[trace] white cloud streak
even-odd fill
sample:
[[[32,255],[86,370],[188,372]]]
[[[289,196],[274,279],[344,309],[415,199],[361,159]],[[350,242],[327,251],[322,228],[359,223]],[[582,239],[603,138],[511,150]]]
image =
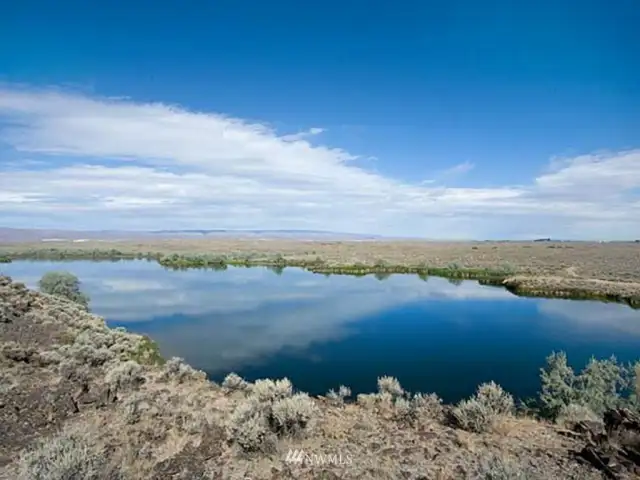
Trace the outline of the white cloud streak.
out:
[[[439,238],[527,237],[532,231],[573,238],[627,238],[640,236],[640,150],[581,156],[552,162],[552,168],[526,185],[485,188],[462,188],[441,184],[471,170],[474,164],[467,162],[454,166],[439,181],[427,184],[397,180],[369,171],[353,162],[359,157],[345,150],[312,143],[324,130],[318,127],[284,136],[269,127],[213,113],[195,112],[162,103],[142,104],[125,99],[93,98],[71,92],[4,87],[0,87],[0,140],[9,148],[0,165],[0,218],[14,226],[101,228],[303,228]]]
[[[465,174],[469,172],[475,168],[475,166],[472,162],[466,161],[456,165],[444,171],[443,174],[446,176],[452,176]]]

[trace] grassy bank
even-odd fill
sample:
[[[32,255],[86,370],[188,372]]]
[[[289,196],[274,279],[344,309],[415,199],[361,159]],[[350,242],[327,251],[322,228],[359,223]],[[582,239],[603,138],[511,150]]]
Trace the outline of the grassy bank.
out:
[[[316,479],[501,479],[526,478],[530,480],[602,478],[598,470],[578,461],[571,451],[580,451],[589,439],[573,427],[587,420],[599,426],[608,410],[624,407],[637,412],[638,367],[620,365],[613,360],[593,361],[582,371],[575,374],[562,354],[551,355],[542,374],[538,416],[520,407],[501,387],[491,382],[481,385],[473,396],[455,405],[444,405],[437,395],[406,392],[395,378],[380,376],[375,392],[353,398],[345,386],[316,399],[296,390],[287,379],[247,381],[231,373],[219,386],[206,380],[206,375],[176,358],[162,360],[150,339],[105,326],[104,321],[65,299],[30,291],[23,285],[0,276],[0,423],[0,477],[20,480],[78,478],[88,479],[117,478],[121,480],[172,478],[189,479],[246,478],[258,479],[291,478]],[[289,461],[292,451],[301,452],[301,461]]]
[[[508,277],[514,271],[508,267],[503,267],[499,269],[477,268],[466,268],[455,265],[449,265],[442,267],[391,265],[384,263],[378,263],[370,265],[359,263],[353,264],[331,265],[319,257],[310,260],[288,259],[280,255],[259,258],[200,255],[173,255],[159,257],[157,261],[161,265],[167,268],[177,269],[204,268],[218,269],[228,266],[257,266],[286,268],[293,267],[305,269],[313,273],[329,275],[343,275],[360,276],[380,274],[415,274],[424,277],[435,276],[464,279],[485,279],[497,282]]]
[[[585,271],[584,265],[566,267],[568,257],[561,256],[559,262],[561,269],[553,274],[552,264],[534,268],[530,265],[523,265],[516,256],[512,260],[498,256],[487,265],[486,257],[495,249],[504,247],[494,245],[454,247],[458,249],[469,248],[469,256],[453,256],[458,261],[447,261],[449,257],[443,256],[422,258],[418,257],[402,260],[386,260],[382,258],[370,258],[366,261],[352,261],[350,256],[334,253],[342,244],[329,246],[335,250],[327,250],[324,244],[303,246],[307,250],[279,253],[252,245],[252,249],[235,247],[224,253],[213,252],[171,253],[170,248],[165,245],[136,245],[125,242],[117,248],[82,247],[75,244],[66,248],[20,245],[0,246],[0,261],[9,262],[13,260],[44,260],[67,261],[74,260],[115,261],[141,259],[157,262],[165,268],[179,270],[196,268],[201,269],[224,270],[229,266],[244,267],[262,266],[271,268],[279,274],[287,267],[302,268],[314,273],[329,275],[377,276],[380,280],[394,274],[414,274],[426,279],[431,276],[459,279],[477,280],[486,285],[504,286],[516,295],[605,301],[623,303],[635,308],[640,308],[640,279],[634,278],[635,273],[626,273],[611,280],[581,276],[575,273]],[[539,256],[542,248],[555,247],[550,251],[573,252],[576,248],[570,245],[536,247],[521,245],[521,252],[533,251]],[[625,262],[632,264],[636,261],[625,256],[631,255],[635,260],[637,246],[633,244],[624,250]],[[279,244],[269,244],[269,248],[277,250]],[[152,246],[159,250],[144,250]],[[373,248],[363,244],[362,249]]]
[[[293,267],[305,269],[317,274],[359,276],[381,274],[415,274],[422,277],[435,276],[450,278],[492,281],[495,285],[514,273],[513,267],[505,266],[493,269],[487,268],[469,268],[450,263],[446,266],[408,265],[390,265],[385,262],[379,262],[372,264],[357,263],[353,264],[331,264],[319,257],[312,259],[287,258],[279,254],[263,255],[259,256],[255,255],[165,254],[161,252],[140,252],[134,253],[115,249],[103,250],[94,249],[88,250],[69,250],[53,248],[9,251],[2,256],[8,262],[15,260],[49,260],[60,261],[71,260],[114,261],[140,259],[155,261],[165,268],[178,270],[191,269],[201,269],[224,270],[227,266],[250,267],[255,266],[284,268]]]
[[[51,248],[5,248],[0,247],[0,258],[8,262],[15,260],[49,260],[53,261],[78,260],[107,261],[112,261],[142,259],[155,260],[163,256],[161,253],[124,251],[113,248],[109,249],[100,249],[96,248],[88,249],[68,249],[51,247]]]
[[[518,296],[541,297],[548,297],[581,300],[595,300],[605,302],[626,304],[635,309],[640,309],[640,293],[635,283],[626,283],[570,278],[520,276],[516,275],[505,279],[500,283],[510,291]]]
[[[523,297],[544,298],[554,298],[572,300],[597,301],[605,303],[613,303],[624,304],[634,309],[640,309],[640,296],[634,294],[629,296],[622,294],[609,294],[602,292],[597,292],[582,290],[556,289],[543,289],[531,288],[526,285],[520,285],[516,287],[506,286],[505,288],[515,295]]]

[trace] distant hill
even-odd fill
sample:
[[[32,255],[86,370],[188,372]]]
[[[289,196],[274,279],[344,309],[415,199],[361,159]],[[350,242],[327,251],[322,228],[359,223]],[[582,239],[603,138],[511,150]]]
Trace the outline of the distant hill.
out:
[[[275,238],[343,240],[372,240],[382,238],[382,236],[307,230],[241,230],[207,229],[169,230],[141,231],[111,230],[90,231],[78,230],[39,229],[28,229],[6,228],[0,227],[0,242],[4,243],[15,242],[42,242],[97,240],[117,240],[163,238],[222,237],[245,238]]]

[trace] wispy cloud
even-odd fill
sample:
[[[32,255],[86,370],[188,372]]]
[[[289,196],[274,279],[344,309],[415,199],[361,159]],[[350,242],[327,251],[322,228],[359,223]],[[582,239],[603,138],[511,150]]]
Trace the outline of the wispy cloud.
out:
[[[452,176],[461,175],[469,172],[475,168],[475,164],[468,161],[464,162],[456,165],[444,171],[442,175],[446,177],[447,176]]]
[[[452,167],[442,170],[438,172],[431,178],[423,180],[419,185],[429,185],[446,183],[447,181],[451,181],[458,177],[463,175],[467,173],[475,168],[475,164],[468,161],[462,162],[464,163],[457,164]]]
[[[356,153],[314,142],[322,132],[320,128],[284,135],[264,125],[213,113],[195,112],[176,106],[157,103],[143,104],[125,99],[100,98],[57,90],[37,90],[0,86],[0,139],[8,148],[0,167],[0,222],[15,225],[64,226],[82,228],[181,228],[198,227],[241,228],[306,228],[449,238],[504,236],[520,236],[535,230],[557,236],[614,238],[640,236],[640,150],[581,156],[556,162],[528,184],[486,188],[463,188],[447,185],[474,166],[469,161],[450,168],[445,183],[425,184],[400,181],[366,169]],[[23,159],[32,163],[15,164]]]
[[[282,136],[281,138],[286,141],[295,141],[303,139],[309,137],[321,134],[325,131],[323,128],[314,127],[306,131]]]

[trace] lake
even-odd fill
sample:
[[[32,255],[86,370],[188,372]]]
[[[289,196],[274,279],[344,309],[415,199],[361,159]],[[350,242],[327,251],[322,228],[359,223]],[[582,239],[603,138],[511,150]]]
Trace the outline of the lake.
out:
[[[355,393],[375,391],[377,376],[393,375],[410,391],[436,392],[450,403],[473,393],[478,384],[493,379],[519,398],[535,395],[539,387],[539,370],[546,356],[554,350],[565,350],[573,366],[580,367],[593,355],[601,357],[615,356],[627,362],[640,357],[640,312],[623,305],[592,302],[517,297],[501,288],[482,286],[473,281],[452,281],[432,276],[425,281],[413,275],[394,275],[387,278],[318,275],[293,268],[278,272],[263,268],[229,268],[225,271],[197,270],[169,271],[150,261],[99,262],[81,261],[62,262],[20,261],[0,265],[0,271],[34,288],[45,271],[66,270],[76,274],[91,297],[91,311],[106,318],[109,326],[123,326],[131,331],[146,334],[159,343],[163,356],[180,356],[218,382],[232,370],[249,380],[267,377],[289,377],[296,388],[319,395],[344,383]]]

